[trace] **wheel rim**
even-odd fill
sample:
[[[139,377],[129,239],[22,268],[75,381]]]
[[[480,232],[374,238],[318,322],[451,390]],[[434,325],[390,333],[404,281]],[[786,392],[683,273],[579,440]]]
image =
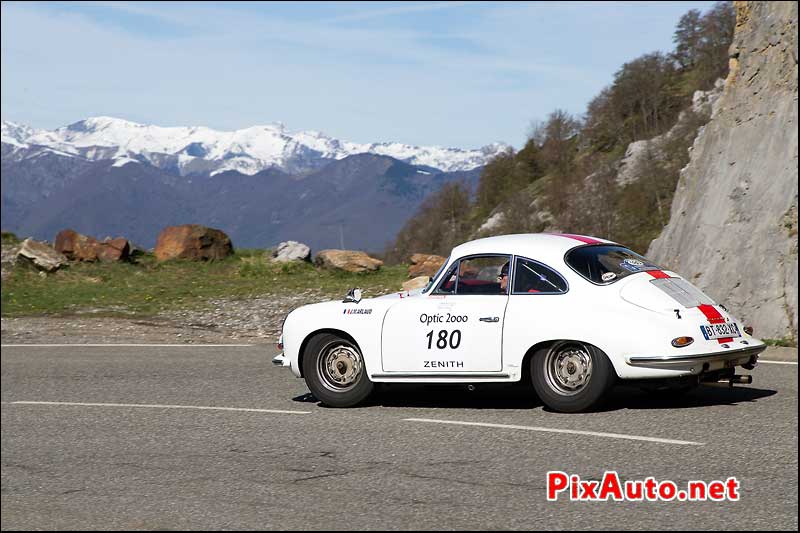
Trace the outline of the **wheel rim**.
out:
[[[360,354],[352,346],[338,342],[335,344],[326,346],[321,352],[322,355],[318,358],[318,373],[324,386],[328,389],[335,392],[344,392],[354,387],[357,383],[362,372],[363,366]]]
[[[549,387],[560,395],[569,396],[576,395],[586,388],[591,378],[592,372],[592,358],[587,348],[580,344],[561,344],[553,347],[548,353],[544,362],[544,371]]]

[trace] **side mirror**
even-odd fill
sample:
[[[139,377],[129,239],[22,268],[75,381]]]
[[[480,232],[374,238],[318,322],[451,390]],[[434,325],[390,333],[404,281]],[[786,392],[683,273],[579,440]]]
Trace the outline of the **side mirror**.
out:
[[[360,288],[351,288],[343,300],[343,303],[359,303],[362,298],[362,292]]]

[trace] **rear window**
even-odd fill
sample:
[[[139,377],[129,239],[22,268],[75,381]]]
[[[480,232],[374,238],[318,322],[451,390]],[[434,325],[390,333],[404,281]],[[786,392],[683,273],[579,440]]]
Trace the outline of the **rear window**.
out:
[[[567,283],[559,274],[542,264],[525,258],[517,258],[515,263],[513,287],[513,294],[544,294],[563,293],[567,292]]]
[[[565,258],[566,263],[579,274],[593,283],[602,284],[609,284],[635,273],[651,270],[661,270],[658,266],[636,253],[624,247],[616,245],[592,245],[576,248],[568,252]]]

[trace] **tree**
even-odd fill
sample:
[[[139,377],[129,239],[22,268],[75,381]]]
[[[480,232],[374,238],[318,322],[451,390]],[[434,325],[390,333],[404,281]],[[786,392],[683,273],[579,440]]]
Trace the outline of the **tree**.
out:
[[[510,150],[494,157],[486,166],[481,174],[476,194],[476,205],[478,213],[482,216],[487,214],[507,197],[512,184],[516,161],[514,152]]]
[[[694,67],[697,62],[700,45],[702,37],[702,31],[701,24],[702,16],[700,10],[692,9],[681,17],[674,33],[673,40],[675,44],[675,49],[673,56],[682,69],[689,69]]]
[[[427,253],[447,255],[454,246],[464,241],[469,233],[470,204],[469,191],[461,182],[449,182],[438,191],[427,198],[400,231],[393,245],[385,254],[388,262],[403,262],[413,253]]]
[[[702,37],[698,52],[698,60],[696,68],[697,89],[707,89],[712,87],[715,81],[726,76],[729,66],[728,53],[733,37],[736,18],[734,9],[731,2],[717,2],[710,11],[703,16],[700,27]]]
[[[623,142],[628,143],[633,141],[652,137],[664,132],[675,120],[679,112],[689,102],[673,89],[677,79],[675,67],[671,60],[659,52],[644,55],[626,64],[616,73],[611,93],[611,108],[622,125]]]
[[[718,78],[724,78],[728,69],[728,50],[733,38],[735,22],[735,11],[731,2],[718,2],[705,14],[701,16],[699,11],[691,10],[680,19],[673,37],[676,47],[672,57],[680,68],[683,80],[684,93],[690,95],[697,90],[709,90]]]
[[[562,109],[557,109],[548,115],[546,121],[532,124],[530,137],[540,148],[542,161],[547,173],[562,176],[570,172],[575,155],[575,138],[580,131],[581,124],[574,116]]]

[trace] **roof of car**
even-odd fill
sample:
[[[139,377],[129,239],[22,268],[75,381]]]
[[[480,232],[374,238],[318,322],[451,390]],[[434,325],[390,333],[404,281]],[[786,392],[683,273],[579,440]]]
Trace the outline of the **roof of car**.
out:
[[[536,234],[518,234],[497,236],[474,240],[455,247],[452,251],[451,259],[478,254],[514,254],[546,262],[562,258],[566,252],[573,248],[587,244],[616,244],[611,241],[582,235],[568,234],[540,233]]]

